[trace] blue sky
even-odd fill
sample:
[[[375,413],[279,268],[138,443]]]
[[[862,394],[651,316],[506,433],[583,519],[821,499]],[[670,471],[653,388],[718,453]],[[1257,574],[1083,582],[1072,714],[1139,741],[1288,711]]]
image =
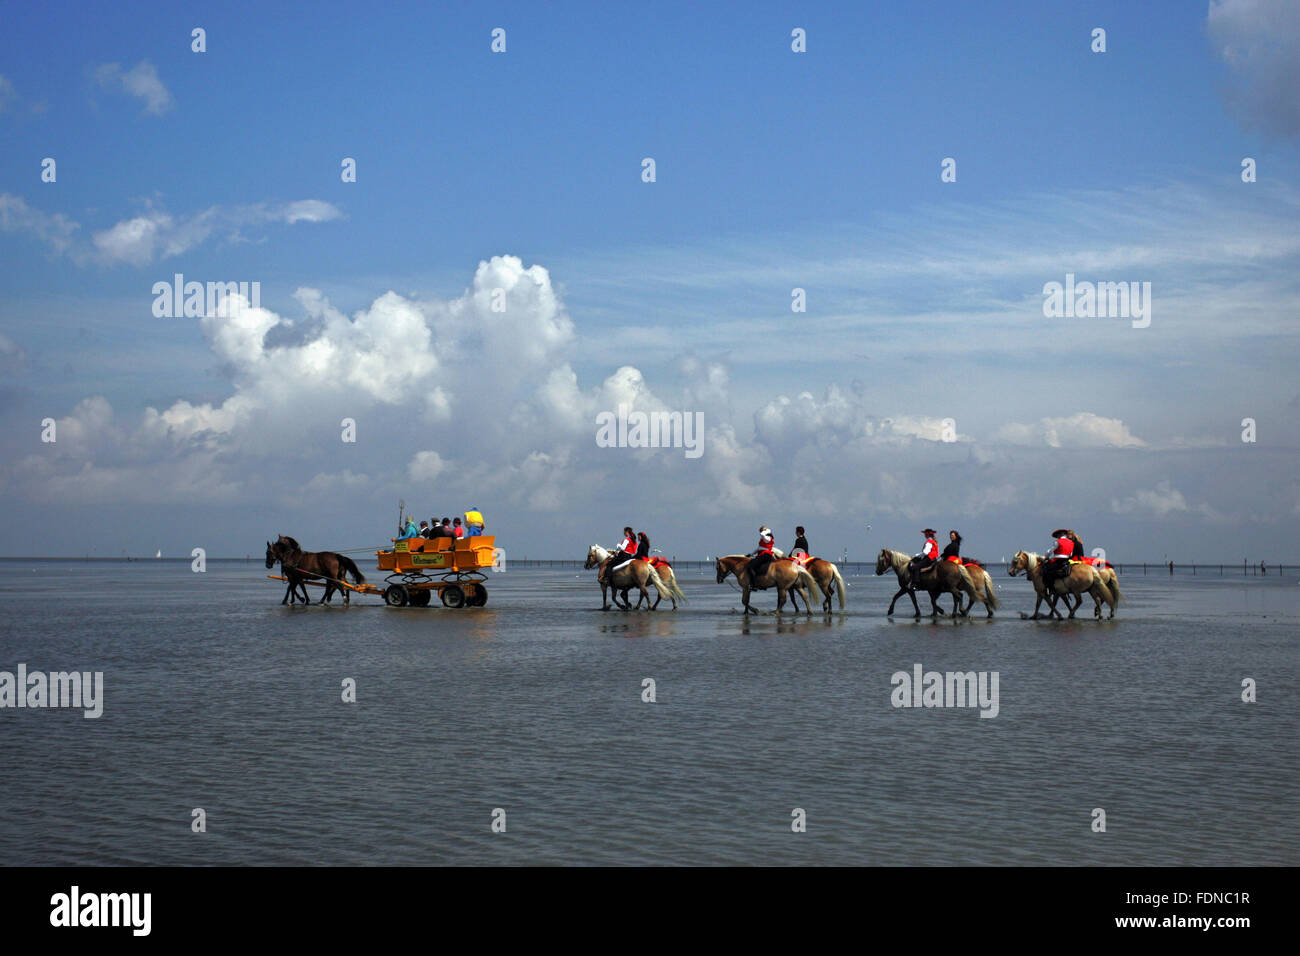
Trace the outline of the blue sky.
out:
[[[7,6],[0,44],[0,373],[0,500],[19,517],[0,533],[0,554],[36,551],[54,513],[103,527],[90,549],[189,551],[177,529],[198,520],[217,529],[211,552],[243,554],[272,528],[315,526],[303,539],[383,540],[394,498],[441,497],[491,510],[518,541],[570,527],[555,556],[609,537],[628,519],[701,554],[749,548],[752,526],[823,522],[825,547],[911,546],[917,521],[979,528],[989,556],[1042,538],[1058,507],[1035,490],[1064,470],[1082,485],[1067,520],[1095,528],[1122,550],[1230,557],[1300,523],[1296,481],[1297,118],[1281,88],[1298,77],[1294,5],[1236,0],[1200,3],[612,5],[222,5]],[[260,281],[262,305],[280,319],[247,363],[223,346],[217,325],[152,317],[152,284],[177,272],[199,280]],[[658,451],[595,449],[586,419],[622,395],[664,408],[700,407],[719,431],[699,467]],[[1156,289],[1152,328],[1132,331],[1118,318],[1052,329],[1041,313],[1041,287],[1070,271],[1098,281],[1151,281]],[[404,334],[416,369],[383,394],[355,380],[379,337]],[[507,335],[474,309],[476,274],[520,285]],[[226,416],[162,428],[151,418],[179,405],[227,410]],[[350,339],[320,371],[343,378],[322,398],[305,355]],[[607,491],[628,460],[644,475],[632,509]],[[297,492],[311,487],[359,502],[326,518]],[[367,440],[345,449],[326,436],[353,407]],[[72,422],[58,451],[37,442],[43,417]],[[1242,448],[1239,421],[1248,414],[1267,424],[1256,447]],[[933,421],[955,418],[961,442],[935,442]],[[302,288],[317,290],[342,321],[303,305]],[[790,490],[774,473],[792,468],[819,487]],[[808,313],[790,314],[794,286],[808,289]],[[405,302],[423,316],[431,341],[403,318]],[[436,448],[439,465],[422,473],[411,457]],[[957,183],[939,182],[942,158],[957,159]],[[340,182],[341,158],[357,159],[357,183]],[[1258,161],[1259,182],[1240,182],[1244,156]],[[57,159],[57,183],[40,182],[40,161]],[[507,30],[507,52],[489,52],[492,28]],[[1090,52],[1090,30],[1106,28],[1107,52]],[[792,28],[806,29],[808,53],[790,51]],[[511,343],[534,338],[545,345],[518,359]],[[207,30],[207,52],[190,52],[193,27]],[[556,392],[555,370],[573,374],[573,392]],[[870,522],[881,543],[841,529]],[[657,161],[657,182],[639,178],[645,156]],[[357,332],[357,313],[374,313],[374,333]],[[481,274],[479,262],[518,258]]]

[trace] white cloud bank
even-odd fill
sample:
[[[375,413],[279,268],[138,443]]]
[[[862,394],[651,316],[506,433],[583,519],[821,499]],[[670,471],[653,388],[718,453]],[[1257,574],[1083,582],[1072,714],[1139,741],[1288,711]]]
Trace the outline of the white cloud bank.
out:
[[[229,396],[218,402],[177,401],[122,422],[103,396],[84,399],[59,424],[59,445],[18,461],[0,479],[36,500],[219,502],[259,498],[301,502],[305,489],[348,497],[410,495],[413,488],[541,513],[568,513],[622,499],[642,501],[634,510],[671,508],[682,516],[797,511],[801,514],[977,515],[1057,505],[1060,481],[1044,486],[1061,453],[1150,454],[1150,448],[1121,421],[1087,412],[1006,427],[992,437],[955,433],[945,442],[944,421],[897,408],[878,413],[862,390],[829,386],[819,398],[809,391],[771,397],[751,413],[735,410],[726,366],[688,355],[680,358],[672,386],[653,386],[633,363],[622,365],[584,386],[571,363],[581,352],[576,332],[545,268],[504,255],[480,263],[469,288],[452,300],[416,300],[388,291],[351,316],[341,312],[317,289],[299,289],[300,315],[292,319],[234,298],[229,309],[199,320],[209,348],[232,382]],[[705,429],[702,459],[688,460],[681,449],[601,448],[595,440],[597,414],[622,406],[642,411],[703,412]],[[1189,510],[1170,489],[1113,501],[1114,484],[1099,488],[1079,474],[1076,493],[1091,496],[1097,510],[1162,516]],[[356,443],[341,441],[342,421],[356,422]]]

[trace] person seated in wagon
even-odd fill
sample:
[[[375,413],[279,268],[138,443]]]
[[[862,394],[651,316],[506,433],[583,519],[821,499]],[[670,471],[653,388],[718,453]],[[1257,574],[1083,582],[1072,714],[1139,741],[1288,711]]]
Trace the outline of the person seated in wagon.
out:
[[[484,521],[481,513],[475,506],[465,513],[465,523],[468,529],[467,535],[472,537],[483,535],[484,531]]]

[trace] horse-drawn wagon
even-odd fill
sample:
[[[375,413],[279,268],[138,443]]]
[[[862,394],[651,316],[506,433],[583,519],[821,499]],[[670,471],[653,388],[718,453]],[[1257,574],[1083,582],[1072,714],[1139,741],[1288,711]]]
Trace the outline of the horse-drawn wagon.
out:
[[[487,603],[486,570],[494,566],[496,554],[494,535],[481,535],[459,538],[442,537],[396,539],[391,550],[375,551],[379,571],[388,572],[381,587],[362,580],[349,560],[345,562],[359,579],[354,583],[347,582],[343,571],[326,572],[316,563],[309,563],[303,559],[335,554],[302,552],[295,541],[283,537],[274,545],[268,543],[267,568],[280,559],[283,575],[267,575],[273,579],[290,582],[290,592],[299,585],[309,584],[327,587],[326,598],[333,590],[382,596],[387,604],[394,607],[428,607],[435,593],[448,608],[483,606]]]
[[[387,604],[399,607],[408,605],[422,607],[429,605],[435,592],[446,607],[483,606],[487,600],[484,569],[493,567],[495,556],[494,535],[457,538],[413,538],[394,541],[393,551],[376,551],[379,570],[390,572],[385,579],[386,585],[382,592]]]

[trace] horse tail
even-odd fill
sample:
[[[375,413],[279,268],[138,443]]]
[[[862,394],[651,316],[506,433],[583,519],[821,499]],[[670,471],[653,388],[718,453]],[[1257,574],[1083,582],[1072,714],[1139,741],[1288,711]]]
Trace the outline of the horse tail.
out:
[[[365,578],[354,561],[345,555],[339,554],[338,559],[345,573],[349,573],[353,576],[355,584],[361,584],[365,582]]]
[[[999,608],[999,601],[995,592],[993,580],[986,569],[980,568],[983,578],[983,586],[986,596],[986,603],[989,608],[995,610]]]
[[[684,603],[686,602],[686,598],[677,583],[675,573],[670,570],[670,573],[667,582],[673,596],[678,600]]]
[[[662,593],[669,592],[669,589],[652,565],[647,564],[647,576],[646,583],[655,587],[658,592]],[[632,579],[635,580],[635,575]]]
[[[1119,587],[1118,574],[1111,568],[1110,580],[1108,584],[1110,592],[1113,598],[1113,605],[1117,605],[1123,601],[1123,597]]]
[[[843,579],[837,566],[832,563],[832,569],[836,590],[838,594],[839,606],[842,611],[845,607],[846,603],[845,585]]]
[[[815,594],[818,600],[825,600],[825,594],[816,580],[805,568],[800,568],[796,580],[797,584],[804,587],[810,587],[810,593]]]

